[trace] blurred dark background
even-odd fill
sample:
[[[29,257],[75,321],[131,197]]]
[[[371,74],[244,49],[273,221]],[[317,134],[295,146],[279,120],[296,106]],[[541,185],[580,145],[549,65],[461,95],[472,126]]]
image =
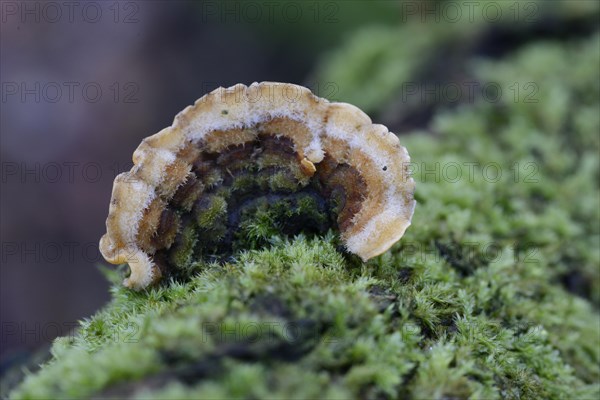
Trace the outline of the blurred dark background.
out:
[[[109,299],[108,285],[99,268],[105,264],[98,251],[98,240],[105,231],[105,224],[114,176],[131,168],[131,155],[141,140],[171,124],[175,114],[215,87],[266,80],[297,83],[310,87],[316,94],[334,100],[352,102],[364,108],[377,122],[385,123],[397,133],[423,126],[437,105],[407,104],[397,92],[399,83],[415,72],[421,81],[468,80],[460,61],[467,53],[497,57],[532,38],[587,34],[597,28],[597,1],[546,2],[567,5],[570,21],[540,14],[541,2],[529,1],[505,10],[506,14],[520,11],[519,16],[500,27],[480,21],[481,29],[473,29],[466,17],[451,30],[454,47],[439,44],[436,51],[422,52],[434,68],[421,69],[418,60],[403,58],[402,48],[426,47],[418,33],[390,42],[390,57],[381,60],[381,46],[377,29],[393,28],[411,21],[432,30],[439,26],[437,1],[339,1],[81,1],[75,2],[1,1],[0,68],[1,83],[0,142],[1,172],[0,367],[15,363],[58,336],[67,335],[81,318],[91,315]],[[352,43],[371,40],[376,50],[353,74],[343,77],[352,87],[326,77],[336,75],[336,68],[353,63],[343,52],[334,52],[364,28],[366,32]],[[389,91],[390,102],[369,96],[370,79]],[[398,65],[392,74],[378,70],[378,65]],[[450,7],[440,22],[455,23]],[[485,0],[473,11],[480,16],[482,5],[502,3]],[[423,5],[430,6],[431,13],[423,14]],[[587,14],[591,4],[593,19]],[[362,44],[368,54],[369,44]]]

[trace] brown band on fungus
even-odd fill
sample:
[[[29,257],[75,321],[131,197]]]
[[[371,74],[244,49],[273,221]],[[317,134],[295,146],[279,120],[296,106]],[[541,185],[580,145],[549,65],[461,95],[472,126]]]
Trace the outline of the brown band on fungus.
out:
[[[202,193],[204,189],[204,185],[200,182],[194,173],[190,173],[183,184],[177,189],[170,202],[170,203],[176,207],[187,211],[191,210],[194,202]]]
[[[169,248],[173,242],[180,227],[180,217],[176,212],[169,208],[165,208],[162,212],[160,218],[158,227],[151,240],[153,245],[156,249],[160,249]]]
[[[339,164],[327,155],[317,170],[317,175],[319,180],[325,189],[324,195],[332,202],[337,203],[334,205],[337,215],[337,223],[338,227],[341,231],[345,231],[352,223],[353,218],[361,209],[367,187],[366,183],[357,170],[347,164]]]
[[[155,247],[152,243],[152,238],[158,227],[160,222],[160,218],[165,206],[164,202],[159,198],[155,198],[143,212],[143,215],[140,221],[138,230],[137,239],[142,249],[147,252],[150,253],[155,251]]]

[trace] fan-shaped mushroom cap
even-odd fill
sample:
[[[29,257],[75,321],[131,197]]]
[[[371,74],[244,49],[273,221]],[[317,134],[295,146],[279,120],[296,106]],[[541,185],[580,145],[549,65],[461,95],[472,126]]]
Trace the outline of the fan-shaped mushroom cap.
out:
[[[133,155],[134,168],[115,178],[107,222],[107,233],[100,239],[100,251],[109,263],[129,263],[132,275],[123,283],[129,287],[139,289],[158,281],[175,260],[180,260],[183,248],[191,249],[203,243],[201,231],[207,227],[228,240],[235,236],[236,222],[243,211],[234,207],[246,207],[247,202],[236,198],[238,181],[256,179],[256,192],[246,191],[243,197],[264,196],[268,201],[284,199],[294,205],[292,194],[297,190],[312,199],[331,215],[347,250],[367,260],[384,252],[402,237],[412,218],[415,202],[413,198],[414,182],[408,172],[409,155],[397,137],[383,125],[373,124],[366,114],[351,104],[329,102],[314,95],[306,88],[292,84],[263,82],[217,89],[201,98],[176,116],[173,125],[143,140]],[[200,213],[219,219],[222,225],[204,223]],[[326,200],[320,204],[319,196]]]

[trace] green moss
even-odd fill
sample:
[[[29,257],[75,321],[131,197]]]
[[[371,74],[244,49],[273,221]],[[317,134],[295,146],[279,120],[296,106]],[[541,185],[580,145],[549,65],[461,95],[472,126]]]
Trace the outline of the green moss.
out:
[[[282,191],[293,192],[297,191],[299,187],[299,183],[292,177],[288,171],[278,171],[269,177],[269,186],[272,191]]]
[[[319,204],[318,198],[306,193],[301,193],[293,196],[280,196],[269,199],[265,198],[260,198],[245,207],[241,213],[239,227],[235,234],[234,249],[238,250],[259,248],[268,243],[272,238],[282,234],[293,234],[301,230],[307,233],[323,233],[328,230],[331,216],[328,215],[328,208],[323,204]]]
[[[304,195],[306,196],[300,196],[296,199],[297,209],[295,214],[300,216],[304,216],[310,221],[314,221],[318,224],[326,224],[328,217],[322,210],[314,196]],[[333,213],[335,216],[336,214],[334,211]]]
[[[173,250],[170,253],[170,257],[169,261],[178,269],[184,269],[188,267],[193,260],[194,250],[198,241],[198,235],[196,228],[193,224],[186,225],[176,240],[176,242],[173,246]]]
[[[268,241],[268,239],[276,235],[279,229],[273,216],[268,210],[269,206],[267,200],[263,198],[258,201],[255,205],[242,211],[240,226],[237,236],[239,246],[244,249],[249,248],[256,248]]]
[[[548,21],[561,21],[565,27],[556,30],[557,37],[566,32],[596,28],[600,10],[597,2],[582,0],[556,0],[551,2],[536,0],[520,5],[507,1],[484,0],[476,3],[453,2],[449,5],[441,1],[426,5],[406,3],[400,6],[398,13],[404,12],[402,19],[405,23],[394,26],[370,25],[359,30],[334,51],[326,55],[315,71],[315,78],[320,88],[334,88],[323,93],[332,100],[349,102],[370,113],[393,114],[397,117],[420,112],[426,105],[419,95],[409,95],[422,84],[429,84],[428,89],[432,88],[431,84],[443,82],[449,75],[462,76],[464,69],[461,63],[470,51],[480,51],[482,47],[492,47],[492,52],[502,50],[512,38],[518,45],[517,37],[528,38],[545,31]],[[498,31],[507,35],[499,43],[487,43]],[[465,81],[454,79],[461,86]],[[470,84],[478,81],[465,80]]]
[[[185,283],[175,281],[138,293],[121,288],[118,273],[109,274],[114,281],[111,303],[83,323],[76,336],[55,341],[52,358],[39,372],[30,375],[10,396],[15,399],[72,397],[203,398],[439,398],[530,399],[597,398],[600,394],[600,258],[599,119],[593,111],[600,109],[598,71],[600,67],[600,37],[596,35],[578,40],[534,42],[498,60],[469,59],[467,72],[482,82],[498,82],[504,88],[515,82],[537,82],[540,102],[526,104],[506,95],[493,103],[480,98],[452,109],[436,109],[425,131],[414,131],[400,137],[413,159],[418,203],[412,225],[398,245],[368,263],[352,262],[341,251],[333,233],[285,238],[278,235],[282,223],[298,217],[323,222],[318,202],[310,196],[257,202],[242,219],[244,245],[237,249],[235,261],[222,265],[194,260],[195,275]],[[360,88],[342,74],[337,82],[346,82],[350,91]],[[348,63],[349,70],[361,67]]]
[[[218,225],[222,225],[227,216],[227,202],[222,196],[206,196],[202,198],[202,203],[198,207],[196,214],[196,221],[199,228],[207,230],[213,229]]]
[[[231,187],[231,191],[237,194],[242,194],[249,193],[256,189],[258,184],[255,176],[251,174],[240,174],[234,178]]]
[[[202,181],[206,188],[211,189],[216,187],[220,185],[223,181],[223,177],[221,173],[218,169],[211,169],[211,170],[204,172],[202,177]]]
[[[296,162],[290,163],[289,159],[279,154],[275,153],[271,153],[267,152],[262,154],[260,158],[258,158],[257,163],[257,167],[260,169],[265,169],[271,167],[280,167],[283,165],[289,166],[289,168],[293,168],[297,164]]]

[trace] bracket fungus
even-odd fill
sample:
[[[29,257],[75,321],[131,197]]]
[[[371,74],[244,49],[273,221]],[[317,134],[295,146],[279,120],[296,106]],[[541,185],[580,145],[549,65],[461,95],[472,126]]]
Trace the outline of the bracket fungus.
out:
[[[383,125],[373,124],[368,116],[351,104],[331,102],[313,95],[308,89],[292,84],[264,82],[217,89],[201,98],[176,116],[173,125],[143,140],[133,155],[134,168],[117,176],[114,183],[107,222],[107,232],[100,240],[100,252],[109,263],[128,263],[132,274],[123,282],[128,288],[141,289],[180,269],[184,270],[193,260],[227,253],[239,248],[252,232],[254,218],[267,218],[272,222],[276,233],[291,235],[301,232],[323,233],[330,229],[337,230],[346,249],[366,260],[384,252],[402,237],[411,220],[415,205],[413,197],[414,183],[408,172],[409,155],[397,137]]]

